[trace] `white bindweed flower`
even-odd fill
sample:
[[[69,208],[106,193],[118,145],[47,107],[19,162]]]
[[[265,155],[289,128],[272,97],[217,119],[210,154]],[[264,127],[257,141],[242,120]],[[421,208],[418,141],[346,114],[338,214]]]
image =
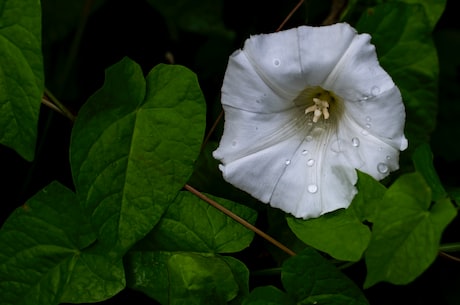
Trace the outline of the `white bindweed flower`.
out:
[[[357,181],[356,168],[379,180],[398,168],[399,152],[407,147],[407,141],[403,133],[405,117],[405,112],[400,93],[391,78],[379,65],[369,34],[359,34],[348,24],[342,23],[329,26],[315,27],[304,26],[276,33],[253,36],[246,41],[243,49],[237,51],[230,57],[222,88],[222,103],[225,113],[224,133],[218,148],[212,155],[222,163],[220,167],[225,180],[262,201],[304,219],[315,217],[334,210],[348,207],[357,191],[354,185]]]

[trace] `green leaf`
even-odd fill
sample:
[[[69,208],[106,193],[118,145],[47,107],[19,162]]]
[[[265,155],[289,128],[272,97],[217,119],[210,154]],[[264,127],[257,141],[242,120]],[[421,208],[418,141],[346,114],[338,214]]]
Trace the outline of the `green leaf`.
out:
[[[28,161],[32,160],[34,156],[39,110],[44,87],[43,64],[41,50],[41,13],[40,2],[35,0],[25,0],[21,1],[0,1],[0,143],[12,148]]]
[[[319,250],[329,254],[336,259],[348,261],[358,261],[361,257],[369,242],[371,233],[368,227],[362,224],[360,220],[349,210],[341,210],[323,215],[318,218],[306,220],[302,220],[291,217],[287,218],[290,229],[295,233],[297,237],[307,244]]]
[[[418,147],[415,151],[413,155],[413,161],[416,169],[424,178],[431,189],[432,193],[432,199],[435,201],[446,197],[446,192],[441,182],[433,165],[433,155],[430,148],[429,144],[425,144]]]
[[[288,294],[297,301],[297,304],[327,304],[348,305],[368,304],[368,303],[361,291],[354,283],[334,267],[332,264],[322,257],[314,250],[310,248],[306,248],[305,250],[297,255],[286,260],[282,267],[282,282]]]
[[[124,287],[124,274],[121,262],[108,261],[103,257],[99,257],[91,263],[91,258],[84,250],[96,240],[90,224],[82,212],[74,193],[57,183],[52,183],[33,197],[24,205],[11,214],[0,231],[0,304],[5,305],[43,305],[57,304],[65,300],[71,300],[81,302],[99,301],[114,295]],[[106,273],[104,266],[110,266],[111,274]],[[92,269],[90,273],[82,266],[87,266]],[[99,289],[87,290],[88,287],[99,287]],[[75,285],[78,280],[81,285]]]
[[[245,264],[238,260],[230,256],[219,256],[224,260],[231,270],[233,277],[239,288],[237,296],[228,303],[231,305],[237,305],[241,304],[243,299],[249,295],[249,271]]]
[[[80,254],[75,261],[69,281],[66,286],[61,298],[61,302],[70,303],[86,303],[99,302],[110,298],[120,291],[125,287],[125,275],[123,263],[121,259],[113,260],[110,257],[88,251]]]
[[[445,8],[446,4],[446,0],[395,0],[411,4],[418,4],[422,5],[429,21],[429,26],[433,29],[441,16]]]
[[[382,66],[391,76],[401,91],[406,108],[407,119],[406,126],[406,133],[409,139],[409,143],[414,147],[429,140],[430,135],[434,129],[436,120],[437,108],[438,80],[438,60],[436,50],[431,35],[432,27],[425,13],[424,6],[399,2],[389,2],[368,10],[357,23],[356,28],[361,32],[370,33]]]
[[[214,305],[225,304],[238,296],[242,270],[246,267],[233,258],[230,264],[228,258],[213,254],[176,252],[165,252],[161,251],[149,252],[128,252],[127,258],[128,270],[128,285],[132,288],[143,292],[163,304],[195,304],[199,305],[210,304]],[[248,278],[247,268],[243,277]]]
[[[363,253],[367,247],[371,237],[371,233],[368,227],[361,222],[365,220],[369,220],[372,216],[379,201],[384,194],[385,188],[378,182],[368,175],[358,172],[358,180],[357,187],[359,191],[353,200],[349,208],[340,210],[325,214],[318,218],[303,220],[287,216],[289,226],[299,239],[318,250],[325,252],[337,259],[347,261],[357,261],[361,259]]]
[[[271,286],[265,286],[263,287],[258,287],[253,290],[249,296],[243,301],[242,305],[295,305],[296,303],[285,293],[275,287]]]
[[[358,181],[356,186],[358,190],[358,194],[354,198],[349,208],[353,210],[353,211],[360,221],[368,221],[372,222],[374,216],[378,211],[381,201],[387,189],[379,182],[369,175],[363,172],[357,171],[358,175]]]
[[[183,191],[178,196],[175,201],[171,204],[159,223],[143,242],[151,245],[152,249],[158,250],[227,253],[240,251],[250,245],[255,233],[247,229],[209,204],[187,191]],[[231,201],[207,195],[207,196],[251,223],[255,223],[256,215],[255,211],[243,205],[235,203]]]
[[[437,255],[441,236],[444,229],[456,215],[456,211],[448,199],[439,200],[431,206],[431,190],[418,172],[401,176],[388,190],[383,198],[379,212],[375,215],[372,238],[365,256],[368,273],[364,286],[369,287],[380,281],[385,281],[397,284],[407,284],[413,280],[429,267]]]
[[[81,203],[98,232],[98,238],[103,248],[108,249],[120,256],[137,241],[145,236],[154,226],[192,173],[194,162],[199,152],[205,124],[205,103],[195,75],[189,70],[180,66],[159,65],[152,70],[144,80],[140,66],[126,58],[107,70],[105,85],[95,93],[81,109],[73,130],[71,144],[71,163],[74,180]]]

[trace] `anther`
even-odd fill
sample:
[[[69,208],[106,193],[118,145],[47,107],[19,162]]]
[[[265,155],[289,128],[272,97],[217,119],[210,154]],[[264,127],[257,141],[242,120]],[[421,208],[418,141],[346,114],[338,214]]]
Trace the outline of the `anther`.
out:
[[[318,121],[322,114],[324,117],[324,119],[328,119],[330,115],[329,114],[328,107],[329,109],[329,104],[327,101],[316,98],[313,98],[313,101],[315,104],[305,109],[305,114],[307,114],[311,112],[313,112],[313,117],[312,121],[315,123]]]

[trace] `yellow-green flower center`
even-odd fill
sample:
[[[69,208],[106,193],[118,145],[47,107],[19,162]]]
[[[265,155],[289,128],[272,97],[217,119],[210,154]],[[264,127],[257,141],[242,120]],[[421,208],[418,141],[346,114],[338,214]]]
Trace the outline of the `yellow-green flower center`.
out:
[[[324,89],[318,86],[319,87],[309,87],[302,91],[299,95],[294,102],[298,105],[302,107],[306,106],[305,111],[305,115],[312,115],[312,122],[316,123],[322,118],[327,121],[331,116],[335,122],[341,112],[342,106],[341,99],[332,92]]]

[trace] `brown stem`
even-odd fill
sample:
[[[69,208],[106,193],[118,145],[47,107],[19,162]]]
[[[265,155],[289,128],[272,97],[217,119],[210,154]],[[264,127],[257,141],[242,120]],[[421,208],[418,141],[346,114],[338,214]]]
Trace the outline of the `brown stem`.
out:
[[[444,257],[448,259],[452,260],[456,262],[460,262],[460,258],[456,257],[457,256],[453,256],[449,254],[448,254],[445,252],[440,251],[438,254],[440,255],[438,256]]]
[[[223,213],[242,225],[248,229],[254,232],[283,251],[288,254],[293,256],[297,254],[291,250],[267,234],[245,220],[224,207],[215,201],[206,196],[191,186],[187,184],[183,187],[196,196],[214,207]]]
[[[333,0],[332,2],[331,9],[329,14],[323,22],[322,25],[330,25],[338,22],[343,11],[346,7],[348,2],[347,0]]]
[[[276,30],[275,32],[277,32],[281,30],[287,22],[292,16],[300,7],[303,4],[304,0],[300,0],[297,4],[286,17]]]

